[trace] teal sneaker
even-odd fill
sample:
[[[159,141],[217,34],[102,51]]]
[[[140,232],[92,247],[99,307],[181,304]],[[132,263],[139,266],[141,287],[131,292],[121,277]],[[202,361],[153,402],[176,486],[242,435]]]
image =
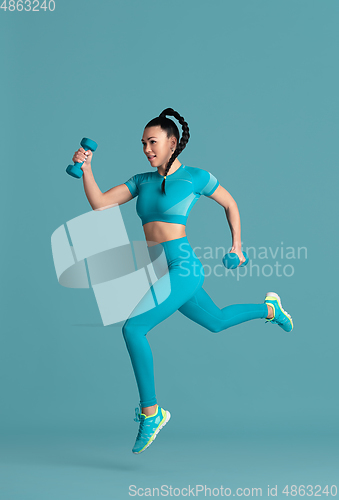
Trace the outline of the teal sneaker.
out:
[[[164,427],[171,417],[170,412],[165,410],[161,408],[157,405],[157,410],[155,414],[150,416],[146,416],[145,414],[141,413],[141,404],[139,404],[139,407],[135,408],[135,416],[134,420],[137,422],[140,421],[139,431],[136,440],[135,444],[132,450],[133,453],[138,454],[144,451],[152,444],[160,430]]]
[[[274,309],[274,317],[266,321],[265,323],[270,322],[277,324],[287,332],[292,331],[293,327],[293,322],[291,316],[282,308],[281,301],[279,295],[274,292],[270,292],[266,294],[264,302],[272,305]]]

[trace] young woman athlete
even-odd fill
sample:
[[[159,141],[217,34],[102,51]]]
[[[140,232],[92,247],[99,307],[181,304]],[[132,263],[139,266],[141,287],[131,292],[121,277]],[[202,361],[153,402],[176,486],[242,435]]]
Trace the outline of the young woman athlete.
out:
[[[190,137],[188,125],[173,108],[168,108],[146,125],[142,138],[143,150],[153,170],[132,176],[128,181],[102,193],[94,180],[91,168],[92,152],[80,148],[73,156],[73,162],[84,162],[82,166],[85,193],[93,210],[116,204],[121,205],[138,196],[136,208],[142,223],[150,254],[164,250],[169,272],[155,282],[140,301],[124,324],[122,330],[135,375],[140,397],[140,408],[135,408],[136,420],[140,422],[138,434],[132,452],[138,455],[150,446],[158,433],[171,417],[169,411],[158,406],[155,391],[153,359],[152,352],[146,336],[149,331],[178,310],[190,319],[214,333],[253,319],[264,318],[290,332],[293,328],[292,318],[282,307],[279,296],[273,292],[267,293],[263,303],[231,305],[220,309],[203,288],[204,276],[203,267],[187,240],[185,226],[189,212],[201,195],[207,196],[225,208],[232,236],[232,251],[238,255],[241,265],[245,260],[241,248],[241,230],[239,213],[236,202],[211,173],[202,169],[181,164],[177,158],[185,147]],[[179,143],[179,131],[175,123],[165,115],[174,116],[182,126],[182,136]],[[153,297],[167,297],[152,308],[146,308],[145,304],[154,303]],[[164,295],[165,280],[170,280],[170,294]]]

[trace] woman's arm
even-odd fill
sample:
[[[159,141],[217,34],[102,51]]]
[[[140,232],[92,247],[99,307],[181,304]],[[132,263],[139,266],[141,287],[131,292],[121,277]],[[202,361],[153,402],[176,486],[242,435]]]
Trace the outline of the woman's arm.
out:
[[[73,159],[74,163],[83,163],[80,168],[83,170],[83,183],[86,196],[93,210],[99,210],[108,208],[115,205],[120,205],[129,201],[133,198],[132,194],[126,184],[122,184],[114,187],[104,193],[101,192],[94,178],[91,167],[91,162],[93,154],[91,150],[85,151],[82,147],[74,153]]]
[[[90,204],[93,210],[95,210],[102,207],[103,203],[103,194],[99,188],[95,180],[91,168],[84,170],[83,177],[83,182],[85,193]]]
[[[219,185],[212,195],[208,197],[213,199],[222,206],[224,207],[227,220],[231,231],[232,239],[232,247],[231,251],[237,254],[240,260],[240,266],[245,260],[241,250],[241,227],[240,216],[237,204],[234,199],[229,192],[220,185]]]
[[[236,248],[241,250],[241,229],[240,216],[238,208],[235,202],[225,208],[226,217],[231,231],[232,237],[232,248]]]
[[[108,208],[115,205],[121,205],[129,201],[133,198],[131,193],[126,184],[121,184],[110,189],[104,193],[102,193],[97,184],[95,180],[91,169],[89,169],[84,172],[83,177],[84,189],[88,200],[93,210],[104,209]]]

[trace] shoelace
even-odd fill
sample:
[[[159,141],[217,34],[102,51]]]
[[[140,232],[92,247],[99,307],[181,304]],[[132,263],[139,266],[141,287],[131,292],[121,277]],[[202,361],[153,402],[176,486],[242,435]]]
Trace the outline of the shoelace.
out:
[[[142,419],[140,409],[141,411],[141,405],[140,403],[138,408],[137,406],[135,409],[135,416],[134,421],[139,422],[140,422],[139,430],[138,432],[137,439],[139,439],[142,435],[145,429],[143,429],[149,425],[145,424],[145,418]]]
[[[145,417],[143,418],[141,418],[141,405],[140,403],[138,408],[137,406],[135,409],[135,416],[134,421],[139,422],[140,422],[139,430],[138,432],[137,439],[139,439],[144,434],[143,438],[145,438],[147,436],[147,432],[150,432],[146,430],[147,427],[151,427],[149,422],[147,421]],[[139,408],[140,406],[140,410]]]
[[[134,421],[139,422],[137,421],[141,421],[141,414],[138,406],[137,408],[136,406],[135,411],[135,416]]]

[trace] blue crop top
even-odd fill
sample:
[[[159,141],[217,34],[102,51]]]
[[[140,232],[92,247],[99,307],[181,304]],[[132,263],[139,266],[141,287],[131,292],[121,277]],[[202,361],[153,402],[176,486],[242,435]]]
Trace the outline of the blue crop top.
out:
[[[142,225],[152,221],[160,221],[185,225],[191,209],[201,195],[211,196],[219,185],[219,181],[209,172],[200,168],[181,165],[173,174],[167,175],[165,183],[166,195],[161,192],[161,185],[164,178],[158,171],[140,173],[133,176],[125,183],[129,189],[133,197],[138,196],[136,207],[137,214],[142,219]]]

